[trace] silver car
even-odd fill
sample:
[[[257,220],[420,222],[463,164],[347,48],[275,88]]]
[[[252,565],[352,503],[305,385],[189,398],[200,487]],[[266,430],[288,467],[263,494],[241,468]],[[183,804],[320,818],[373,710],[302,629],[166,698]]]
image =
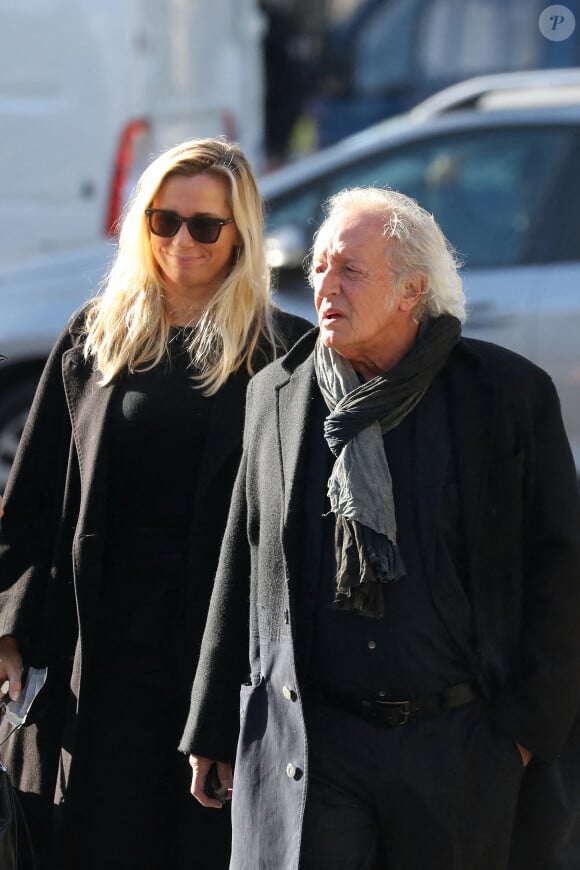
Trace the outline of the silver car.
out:
[[[432,213],[461,256],[469,316],[463,333],[507,346],[536,362],[552,375],[560,395],[569,436],[579,471],[580,467],[580,69],[488,76],[460,83],[428,99],[411,112],[375,126],[263,179],[261,187],[267,206],[267,240],[270,263],[278,270],[278,302],[282,307],[315,319],[311,293],[304,278],[303,264],[328,197],[344,187],[364,185],[390,186],[415,198]]]

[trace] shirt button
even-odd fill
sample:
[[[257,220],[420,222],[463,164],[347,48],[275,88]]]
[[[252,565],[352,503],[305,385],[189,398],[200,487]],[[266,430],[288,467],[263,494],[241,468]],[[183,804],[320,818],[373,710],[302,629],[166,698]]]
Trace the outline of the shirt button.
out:
[[[286,773],[289,778],[294,778],[296,774],[296,769],[294,765],[290,763],[289,763],[286,768]]]
[[[285,699],[290,700],[292,700],[292,692],[290,688],[288,686],[284,685],[282,689],[282,693]]]
[[[385,690],[379,690],[378,695],[379,697],[384,698],[386,694]]]
[[[375,641],[371,640],[368,643],[368,648],[372,650],[375,649],[376,645]]]

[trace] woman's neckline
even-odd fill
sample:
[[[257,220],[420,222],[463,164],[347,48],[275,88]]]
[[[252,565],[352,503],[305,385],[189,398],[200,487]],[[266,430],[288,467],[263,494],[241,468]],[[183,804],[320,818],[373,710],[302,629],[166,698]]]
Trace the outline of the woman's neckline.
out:
[[[190,334],[196,330],[196,325],[177,325],[171,324],[169,327],[169,332],[171,335],[184,334]]]

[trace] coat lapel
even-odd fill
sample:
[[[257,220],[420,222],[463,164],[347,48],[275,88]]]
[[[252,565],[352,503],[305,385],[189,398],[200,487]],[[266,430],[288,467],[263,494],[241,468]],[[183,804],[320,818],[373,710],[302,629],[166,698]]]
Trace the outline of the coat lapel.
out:
[[[246,390],[249,379],[247,371],[244,367],[231,376],[216,394],[210,418],[200,469],[199,483],[197,488],[195,513],[204,500],[204,495],[221,467],[230,455],[237,450],[241,451],[245,410]]]
[[[278,451],[281,470],[283,509],[282,541],[289,577],[297,577],[300,570],[301,531],[304,520],[304,506],[306,471],[304,458],[306,454],[306,440],[308,429],[311,424],[318,393],[312,352],[318,332],[313,330],[304,336],[287,357],[285,372],[289,376],[281,378],[276,386],[276,416]]]
[[[452,439],[457,465],[458,486],[463,513],[467,553],[475,554],[480,513],[485,495],[485,486],[488,478],[493,435],[495,428],[497,405],[497,385],[483,372],[481,359],[474,350],[462,341],[454,352],[447,371],[447,380],[450,398],[450,418]]]
[[[284,524],[288,525],[292,516],[299,508],[299,497],[303,490],[304,474],[304,464],[301,460],[304,453],[305,438],[316,396],[317,386],[312,355],[299,366],[289,380],[278,387],[277,410],[278,437],[284,494]],[[297,408],[303,411],[297,418]]]
[[[96,619],[101,591],[104,535],[107,520],[106,501],[106,489],[108,454],[106,449],[105,422],[114,390],[113,386],[98,386],[99,375],[84,359],[81,347],[75,347],[63,354],[62,373],[81,479],[81,498],[72,554],[74,579],[78,606],[80,631],[71,684],[77,699],[82,697],[81,681],[87,678],[87,669],[83,665],[89,658],[95,641]],[[69,775],[63,770],[64,782]]]
[[[72,427],[73,437],[78,457],[81,480],[82,497],[77,528],[83,534],[99,532],[103,530],[106,517],[104,508],[107,454],[104,445],[105,420],[114,390],[113,385],[99,386],[100,373],[96,371],[85,361],[81,347],[74,347],[63,355],[63,379]]]
[[[444,481],[449,459],[449,437],[448,433],[444,391],[441,379],[436,379],[421,402],[417,406],[414,431],[415,479],[414,489],[417,494],[416,508],[418,529],[426,576],[432,578],[435,552],[435,535]]]

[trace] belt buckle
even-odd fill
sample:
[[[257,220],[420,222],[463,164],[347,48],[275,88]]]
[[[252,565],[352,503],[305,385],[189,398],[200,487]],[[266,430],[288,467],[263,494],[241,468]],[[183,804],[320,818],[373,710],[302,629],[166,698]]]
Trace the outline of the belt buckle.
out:
[[[376,703],[379,707],[395,707],[399,708],[400,720],[395,724],[400,725],[404,725],[408,723],[411,714],[410,707],[410,700],[400,701],[391,701],[377,700]]]

